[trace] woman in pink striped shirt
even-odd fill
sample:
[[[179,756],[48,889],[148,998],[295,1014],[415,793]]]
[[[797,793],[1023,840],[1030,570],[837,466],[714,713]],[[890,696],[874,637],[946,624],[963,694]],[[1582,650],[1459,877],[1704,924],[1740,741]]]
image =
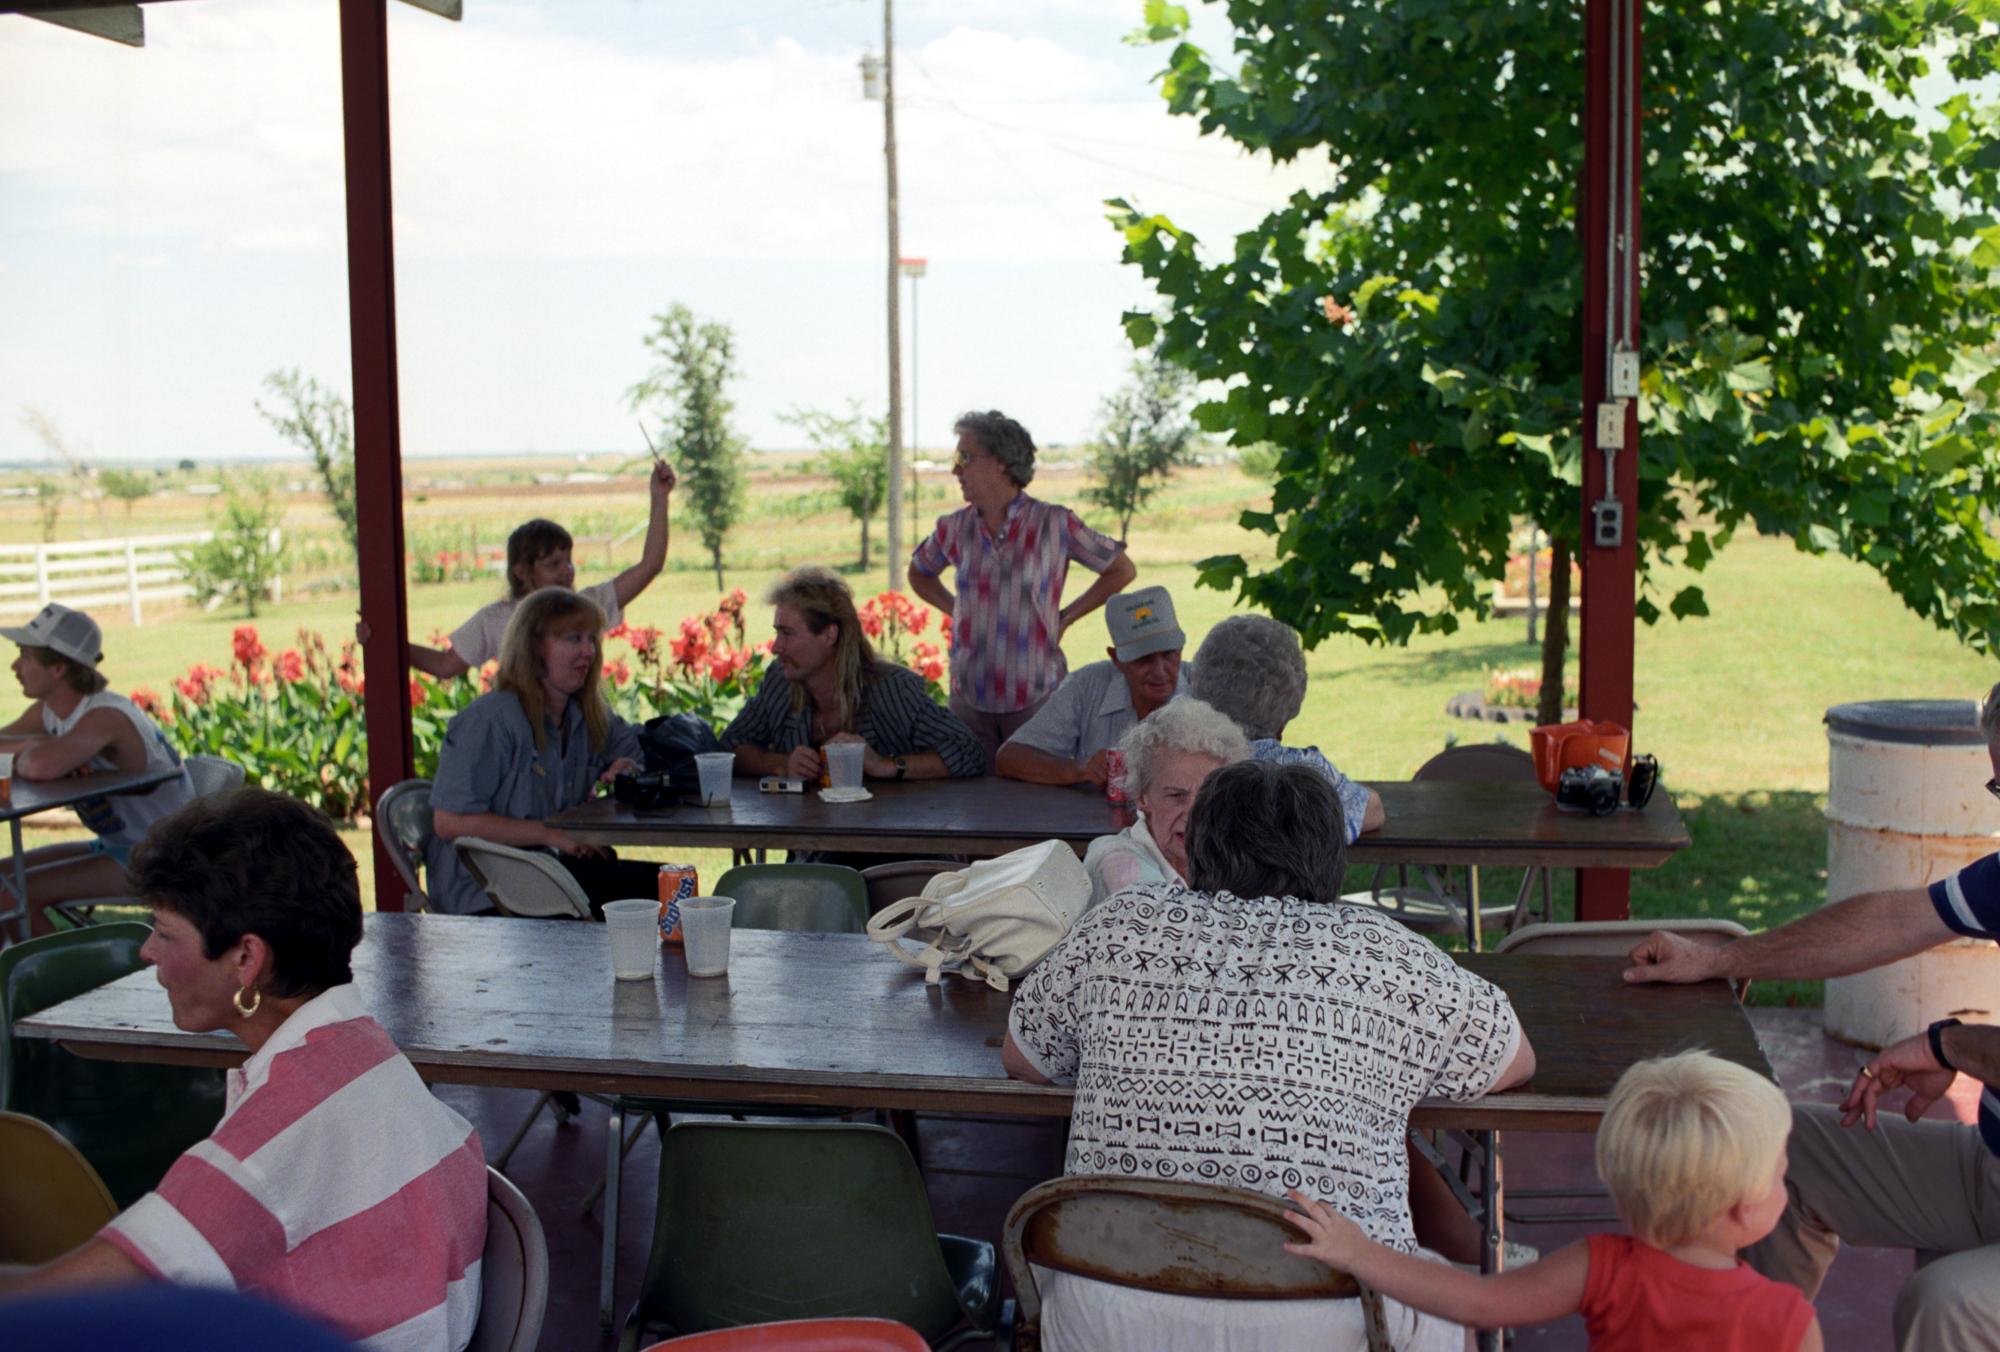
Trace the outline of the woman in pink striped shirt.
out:
[[[354,861],[323,815],[297,801],[260,789],[207,796],[158,823],[135,851],[128,870],[135,889],[152,906],[155,929],[141,951],[167,992],[176,1026],[191,1031],[228,1030],[251,1052],[228,1076],[227,1110],[212,1136],[188,1150],[152,1191],[72,1253],[0,1286],[0,1292],[156,1280],[255,1292],[317,1318],[372,1352],[464,1349],[477,1319],[487,1183],[479,1136],[464,1119],[435,1099],[380,1025],[366,1014],[351,982],[350,954],[363,935]]]

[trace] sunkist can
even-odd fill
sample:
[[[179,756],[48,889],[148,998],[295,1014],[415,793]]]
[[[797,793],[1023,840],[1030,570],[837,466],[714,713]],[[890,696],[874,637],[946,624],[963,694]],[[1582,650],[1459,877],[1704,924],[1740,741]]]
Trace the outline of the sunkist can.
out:
[[[1107,799],[1113,803],[1122,804],[1128,801],[1125,785],[1126,773],[1125,762],[1122,753],[1115,749],[1107,749],[1106,754],[1107,781],[1106,788]]]
[[[660,866],[658,889],[660,938],[663,943],[680,944],[683,938],[680,911],[680,902],[699,894],[698,872],[695,866],[669,863]]]

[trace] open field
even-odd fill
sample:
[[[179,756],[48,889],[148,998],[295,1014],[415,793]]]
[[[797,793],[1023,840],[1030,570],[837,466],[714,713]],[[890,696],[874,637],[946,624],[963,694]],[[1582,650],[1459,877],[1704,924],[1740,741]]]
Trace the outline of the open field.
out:
[[[1823,901],[1826,744],[1820,718],[1828,705],[1856,699],[1980,695],[1994,680],[1994,665],[1908,613],[1871,572],[1853,562],[1802,555],[1787,541],[1747,538],[1722,553],[1703,579],[1713,617],[1640,630],[1637,655],[1638,748],[1656,753],[1694,831],[1695,848],[1657,873],[1634,875],[1635,914],[1728,914],[1758,928]],[[1481,687],[1489,669],[1537,664],[1520,618],[1464,624],[1458,633],[1384,651],[1351,639],[1329,640],[1308,656],[1311,681],[1306,707],[1287,740],[1316,743],[1349,772],[1365,778],[1402,778],[1451,741],[1500,738],[1525,746],[1525,728],[1462,722],[1443,713],[1452,694]],[[493,543],[529,511],[556,515],[580,535],[621,535],[642,524],[645,502],[638,475],[608,484],[533,485],[531,472],[573,468],[572,462],[450,462],[410,465],[409,528],[413,544],[454,534]],[[1230,597],[1193,588],[1195,561],[1231,549],[1268,559],[1265,541],[1239,530],[1235,515],[1266,491],[1229,465],[1186,472],[1135,527],[1129,548],[1144,582],[1171,588],[1192,644],[1232,608]],[[857,524],[825,504],[823,483],[800,470],[797,458],[757,457],[748,513],[727,547],[727,583],[756,594],[786,568],[808,562],[845,566],[862,596],[885,586],[881,523],[873,531],[875,558],[865,576],[856,570]],[[107,669],[118,686],[160,689],[195,660],[226,664],[231,631],[242,615],[183,611],[134,629],[107,613]],[[637,622],[665,626],[715,603],[715,581],[690,532],[678,532],[668,570],[629,612]],[[274,651],[304,625],[336,638],[352,631],[353,592],[327,590],[269,608],[255,622]],[[410,586],[411,636],[421,641],[450,628],[498,591],[498,581]],[[591,582],[636,556],[637,540],[579,548],[579,578]],[[309,537],[330,529],[322,502],[303,494],[288,497],[287,530]],[[1050,467],[1032,489],[1050,500],[1081,502],[1080,471]],[[1100,623],[1087,620],[1064,644],[1073,665],[1097,658],[1106,642]],[[925,521],[957,500],[948,475],[925,476]],[[174,498],[139,509],[150,530],[181,529],[202,518],[163,514]],[[31,508],[13,501],[0,507],[0,539],[32,524]],[[1764,998],[1817,997],[1804,988],[1767,991]],[[1509,879],[1496,877],[1487,893],[1512,895]]]

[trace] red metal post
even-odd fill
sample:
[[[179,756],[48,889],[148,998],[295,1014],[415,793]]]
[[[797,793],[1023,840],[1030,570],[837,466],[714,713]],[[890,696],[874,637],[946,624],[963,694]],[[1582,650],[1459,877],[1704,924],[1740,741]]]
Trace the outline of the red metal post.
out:
[[[1606,496],[1606,467],[1598,436],[1599,408],[1613,400],[1610,373],[1612,347],[1621,339],[1637,349],[1638,320],[1640,3],[1635,0],[1586,0],[1585,152],[1579,213],[1584,245],[1583,387],[1582,590],[1580,653],[1580,715],[1632,726],[1637,545],[1638,437],[1637,399],[1626,400],[1622,409],[1623,447],[1616,451],[1610,483],[1623,512],[1616,545],[1597,544],[1599,520],[1593,506]],[[1629,872],[1592,868],[1578,871],[1578,919],[1623,919],[1629,914]]]
[[[340,0],[349,298],[361,608],[371,631],[364,653],[368,758],[372,796],[414,773],[409,691],[394,290],[386,0]],[[398,874],[378,836],[375,843],[376,906],[381,911],[401,911],[405,893]]]

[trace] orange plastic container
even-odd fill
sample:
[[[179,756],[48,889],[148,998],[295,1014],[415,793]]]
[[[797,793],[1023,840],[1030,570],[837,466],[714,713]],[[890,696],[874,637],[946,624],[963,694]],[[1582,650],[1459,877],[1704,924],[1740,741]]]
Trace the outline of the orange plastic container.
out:
[[[1630,731],[1620,724],[1607,721],[1578,720],[1570,723],[1538,726],[1531,731],[1531,751],[1539,781],[1546,792],[1555,793],[1564,770],[1594,765],[1620,773],[1627,771],[1630,753]]]

